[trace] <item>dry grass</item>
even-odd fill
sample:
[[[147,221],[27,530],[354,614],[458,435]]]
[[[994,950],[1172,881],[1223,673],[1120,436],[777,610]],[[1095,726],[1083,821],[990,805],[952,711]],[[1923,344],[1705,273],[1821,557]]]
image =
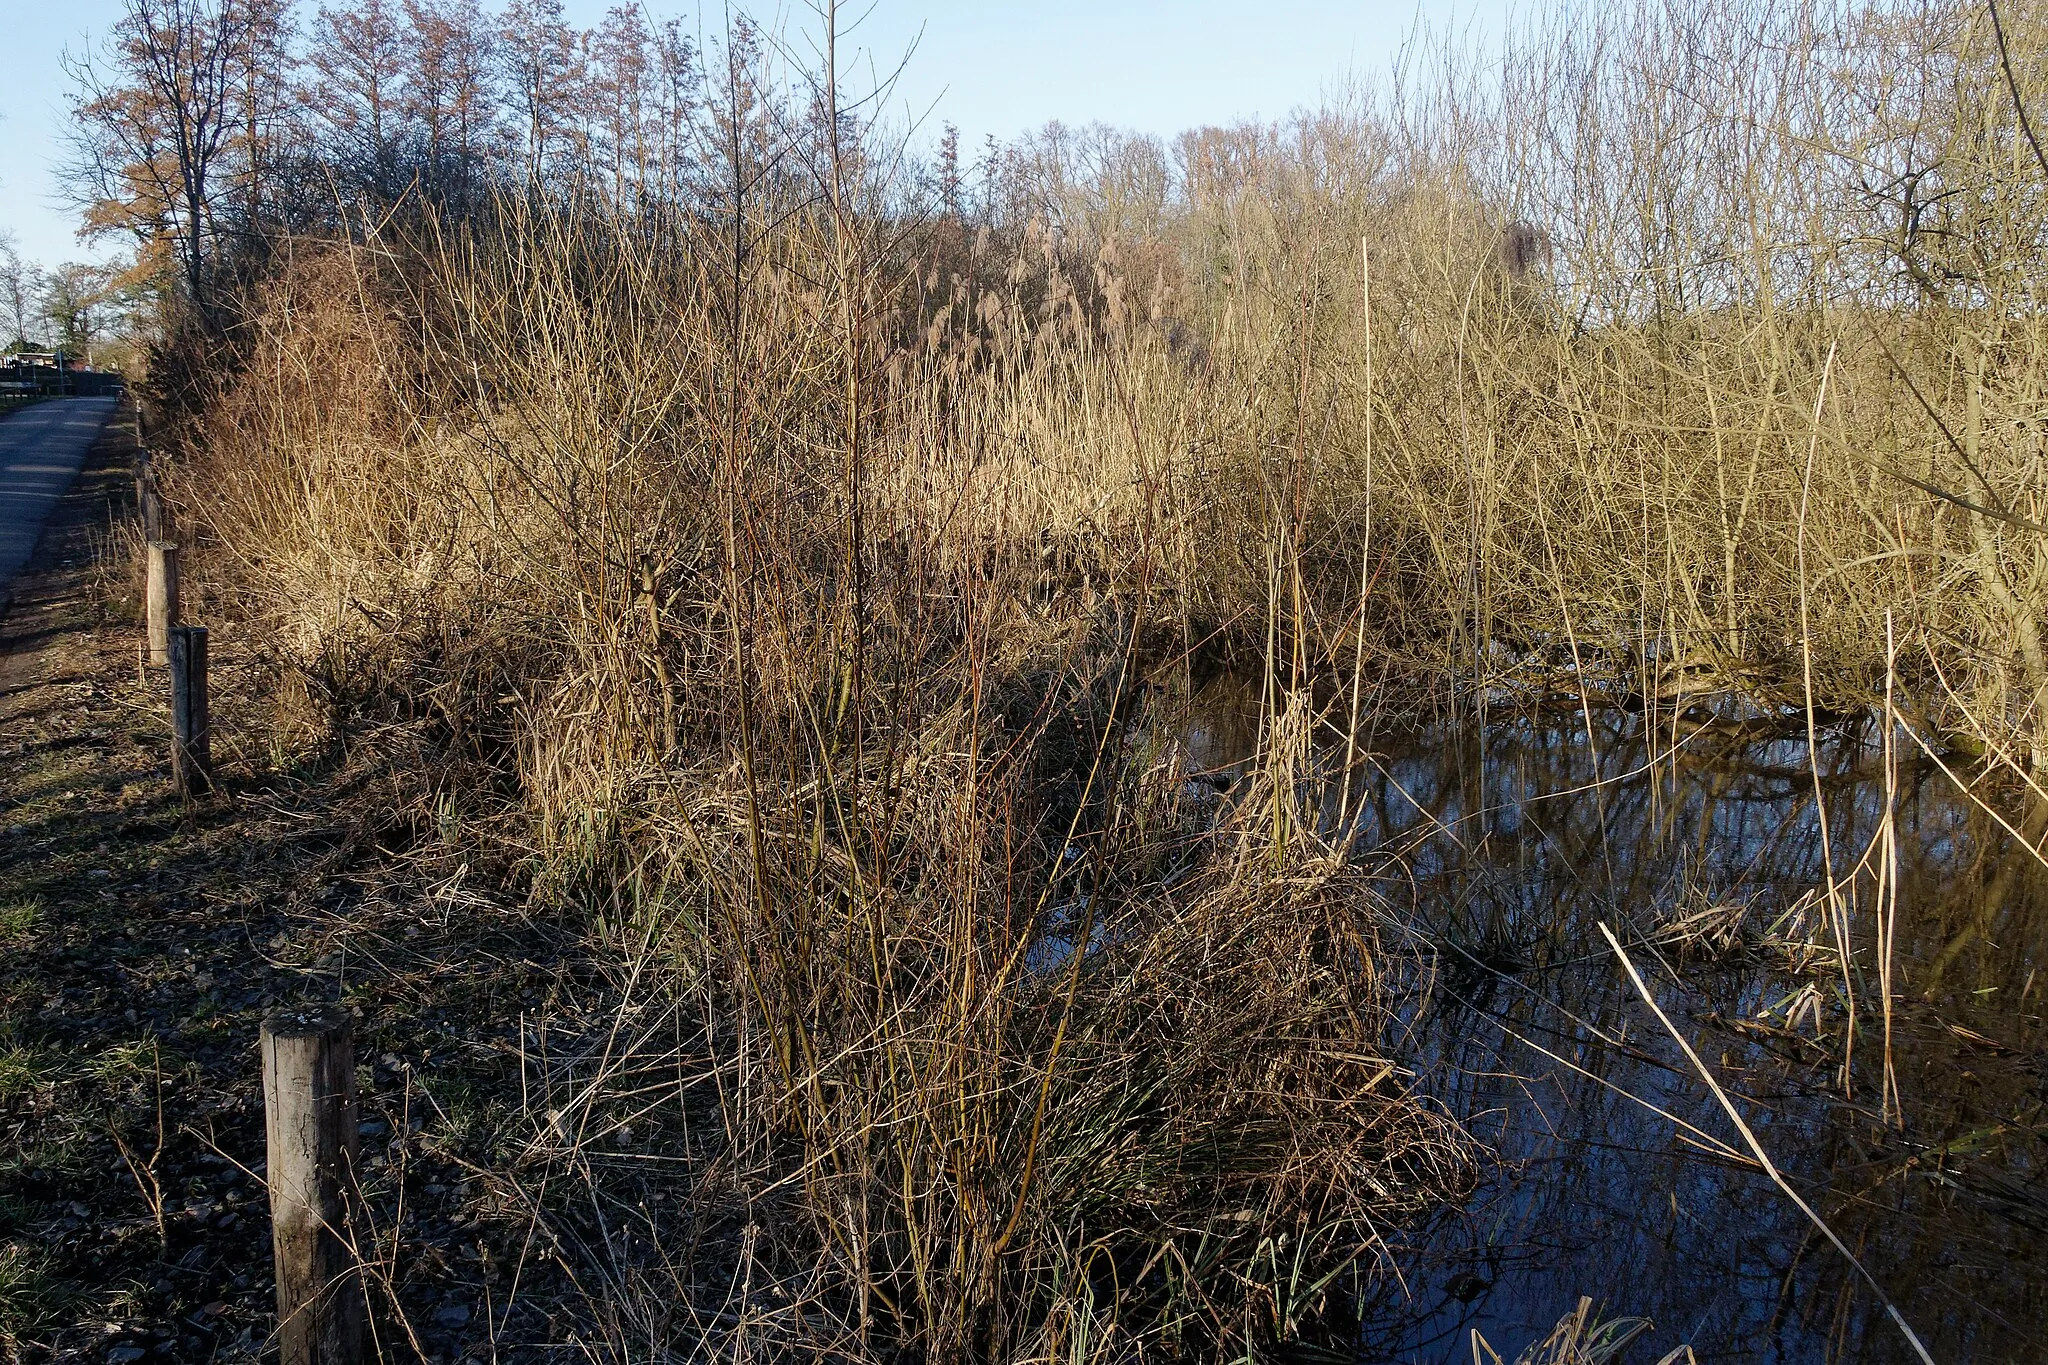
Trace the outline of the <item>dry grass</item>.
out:
[[[251,306],[247,353],[193,431],[172,491],[205,527],[212,573],[270,645],[302,743],[357,743],[398,721],[432,741],[419,799],[520,853],[531,895],[584,908],[616,946],[624,997],[666,1031],[616,1024],[579,1053],[585,1089],[548,1084],[508,1199],[537,1180],[614,1189],[591,1145],[621,1131],[674,1135],[674,1182],[721,1232],[683,1255],[655,1214],[584,1245],[587,1310],[618,1359],[697,1347],[1085,1359],[1167,1347],[1234,1352],[1342,1327],[1345,1277],[1372,1274],[1377,1232],[1463,1180],[1459,1138],[1400,1085],[1371,890],[1315,828],[1308,737],[1367,682],[1482,706],[1508,682],[1671,712],[1714,690],[1808,710],[1891,704],[1931,747],[1975,748],[2028,782],[2048,753],[2041,422],[2043,186],[1977,10],[1701,4],[1534,32],[1506,55],[1494,90],[1446,56],[1429,85],[1271,129],[1212,130],[1177,202],[1122,236],[1078,200],[1050,226],[907,222],[873,161],[771,119],[730,143],[697,213],[566,191],[456,225],[405,219],[353,243],[298,242]],[[1168,744],[1171,681],[1220,653],[1265,675],[1263,775],[1220,821],[1192,799]],[[2042,33],[2030,14],[2010,25],[2021,95],[2032,95]],[[1710,908],[1670,931],[1731,949],[1744,917]]]
[[[1468,1178],[1462,1138],[1404,1085],[1379,972],[1379,901],[1303,812],[1307,743],[1277,746],[1269,778],[1221,827],[1189,793],[1139,670],[1163,659],[1141,567],[1038,555],[1035,539],[940,514],[969,500],[986,471],[927,460],[914,498],[893,491],[947,427],[898,398],[876,319],[835,344],[831,293],[794,283],[837,260],[829,227],[793,225],[732,289],[696,257],[716,247],[688,230],[650,242],[590,206],[536,211],[504,205],[508,234],[549,244],[534,256],[476,243],[392,265],[365,251],[315,254],[276,281],[245,380],[211,409],[203,452],[175,479],[249,619],[265,622],[320,742],[372,748],[399,726],[440,749],[415,826],[466,822],[522,849],[532,896],[586,909],[618,956],[620,1011],[609,1024],[553,1028],[572,1045],[535,1076],[532,1137],[495,1176],[515,1206],[538,1184],[615,1206],[600,1229],[558,1203],[543,1211],[577,1242],[585,1305],[619,1359],[738,1343],[839,1352],[1090,1356],[1165,1345],[1209,1352],[1343,1332],[1353,1288],[1382,1255],[1378,1229],[1410,1218]],[[671,1226],[620,1193],[645,1177],[598,1160],[621,1136],[661,1160],[710,1239],[681,1254]],[[443,389],[427,403],[406,387],[425,356]]]
[[[1649,1330],[1651,1325],[1644,1319],[1626,1317],[1603,1320],[1593,1313],[1593,1300],[1582,1298],[1574,1311],[1564,1316],[1545,1339],[1531,1344],[1515,1358],[1513,1365],[1605,1365],[1619,1358],[1629,1345]],[[1504,1365],[1503,1359],[1476,1330],[1472,1334],[1473,1365]],[[1695,1359],[1689,1346],[1681,1346],[1662,1356],[1657,1365],[1689,1365]]]

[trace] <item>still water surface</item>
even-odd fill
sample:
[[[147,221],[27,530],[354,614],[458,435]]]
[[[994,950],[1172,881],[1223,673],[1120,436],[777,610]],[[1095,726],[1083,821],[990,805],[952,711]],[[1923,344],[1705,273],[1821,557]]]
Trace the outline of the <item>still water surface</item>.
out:
[[[1589,1295],[1603,1312],[1655,1322],[1622,1359],[1653,1362],[1683,1341],[1704,1361],[1879,1362],[1916,1359],[1874,1294],[1753,1161],[1707,1087],[1629,983],[1597,926],[1613,925],[1660,1002],[1729,1091],[1771,1159],[1859,1257],[1940,1362],[2048,1361],[2048,906],[2048,877],[1997,822],[1926,760],[1887,762],[1869,721],[1828,727],[1810,752],[1803,722],[1709,728],[1612,708],[1474,725],[1439,723],[1363,735],[1348,794],[1333,756],[1315,793],[1327,824],[1357,822],[1357,847],[1384,868],[1410,1000],[1400,1047],[1422,1090],[1459,1118],[1494,1153],[1475,1196],[1396,1245],[1399,1268],[1365,1338],[1366,1360],[1472,1362],[1474,1328],[1509,1360]],[[1199,694],[1184,740],[1192,766],[1229,775],[1259,750],[1257,698],[1223,680]],[[1885,904],[1881,829],[1890,808],[1895,850],[1890,1048],[1897,1118],[1884,1115],[1885,1048],[1878,929]],[[1843,972],[1826,895],[1831,864],[1853,952]],[[1857,1004],[1852,1064],[1843,1076],[1852,992]]]

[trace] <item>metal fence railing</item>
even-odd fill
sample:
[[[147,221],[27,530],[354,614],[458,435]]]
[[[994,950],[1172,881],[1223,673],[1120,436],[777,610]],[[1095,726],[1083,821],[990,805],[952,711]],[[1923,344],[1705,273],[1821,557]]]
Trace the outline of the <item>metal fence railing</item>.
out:
[[[63,355],[31,354],[0,358],[0,396],[102,396],[124,392],[123,376],[116,372],[80,367]]]

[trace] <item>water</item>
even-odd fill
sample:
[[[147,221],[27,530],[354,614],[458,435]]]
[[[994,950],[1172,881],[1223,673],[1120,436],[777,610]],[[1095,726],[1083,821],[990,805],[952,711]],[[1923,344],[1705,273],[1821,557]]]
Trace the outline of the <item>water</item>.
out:
[[[1587,1295],[1608,1315],[1643,1315],[1656,1324],[1622,1359],[1652,1362],[1685,1341],[1702,1361],[1899,1361],[1917,1359],[1871,1289],[1753,1161],[1709,1090],[1626,978],[1597,926],[1613,925],[1660,1003],[1729,1091],[1772,1161],[1854,1252],[1939,1362],[2048,1360],[2048,970],[2048,878],[1992,818],[1928,761],[1896,762],[1890,794],[1874,725],[1828,727],[1810,755],[1802,723],[1701,730],[1619,710],[1571,711],[1487,725],[1430,725],[1367,735],[1347,793],[1333,757],[1315,789],[1326,827],[1352,821],[1394,904],[1407,999],[1404,1050],[1421,1087],[1493,1151],[1476,1195],[1395,1244],[1400,1273],[1370,1314],[1367,1360],[1472,1362],[1474,1328],[1510,1361]],[[1193,764],[1233,772],[1257,749],[1256,699],[1225,681],[1201,693],[1183,734]],[[1878,937],[1881,858],[1864,858],[1890,804],[1898,846],[1890,1054],[1900,1117],[1886,1121]],[[1827,912],[1824,822],[1853,942],[1846,983]],[[1714,931],[1703,946],[1668,926],[1689,914]],[[1843,1077],[1851,991],[1858,1001],[1852,1065]]]

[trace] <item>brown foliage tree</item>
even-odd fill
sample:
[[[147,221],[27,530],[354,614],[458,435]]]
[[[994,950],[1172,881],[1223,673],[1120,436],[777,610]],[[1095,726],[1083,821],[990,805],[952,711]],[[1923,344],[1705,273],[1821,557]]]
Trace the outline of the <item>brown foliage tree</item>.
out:
[[[73,155],[68,169],[70,192],[84,210],[86,235],[127,234],[136,239],[140,265],[175,263],[186,293],[203,318],[206,313],[206,267],[217,230],[215,194],[234,131],[235,92],[250,43],[255,9],[239,0],[128,0],[103,52],[63,58],[75,87]]]
[[[491,38],[486,20],[476,0],[404,0],[406,22],[403,108],[408,121],[417,131],[430,184],[445,191],[454,175],[465,174],[486,149],[496,123],[491,84]]]
[[[586,69],[575,33],[565,21],[560,0],[510,0],[500,22],[497,51],[513,111],[524,125],[526,170],[529,177],[538,177],[557,153],[574,150],[577,115]]]
[[[395,190],[407,49],[398,0],[354,0],[340,8],[322,5],[315,16],[307,59],[315,78],[301,96],[332,142],[332,158],[386,196]]]

